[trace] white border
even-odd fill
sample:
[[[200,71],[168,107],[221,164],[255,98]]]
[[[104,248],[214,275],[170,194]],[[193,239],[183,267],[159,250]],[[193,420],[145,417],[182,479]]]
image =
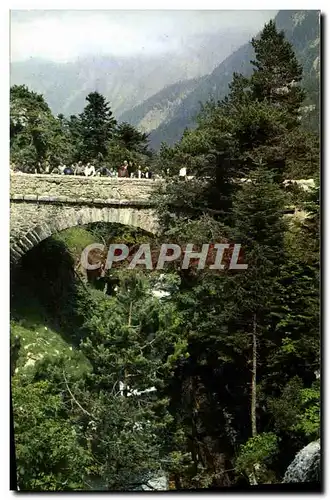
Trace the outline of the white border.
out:
[[[0,350],[2,357],[0,365],[1,373],[0,379],[2,408],[0,425],[1,435],[0,491],[2,499],[14,495],[9,490],[9,337],[8,333],[9,317],[9,237],[9,203],[8,199],[9,185],[9,76],[9,9],[86,9],[90,10],[99,9],[155,9],[155,4],[158,10],[185,10],[194,9],[198,10],[209,9],[218,10],[221,6],[218,0],[206,0],[202,2],[178,0],[160,0],[156,2],[149,0],[124,0],[110,4],[109,0],[80,1],[66,0],[36,0],[28,2],[20,0],[10,2],[3,1],[0,8],[1,16],[0,30],[1,72],[1,128],[0,132],[2,160],[1,164],[0,199],[1,232],[2,240],[0,251],[2,265],[1,288],[1,311]],[[327,3],[323,0],[316,3],[311,1],[304,0],[296,1],[268,1],[258,2],[251,0],[247,3],[242,0],[233,0],[229,3],[223,3],[223,10],[231,9],[244,10],[264,10],[269,9],[276,10],[297,9],[295,10],[320,9],[326,16],[327,10]],[[326,194],[330,194],[329,183],[330,176],[325,174],[328,168],[324,152],[323,179],[323,191],[324,245],[323,250],[325,258],[329,247],[327,237],[330,233],[329,222],[325,215],[330,213],[330,209]],[[329,330],[328,317],[325,313],[323,354],[324,384],[329,383],[325,360],[330,344],[326,342],[325,335]],[[329,52],[328,47],[328,39],[323,32],[324,42],[324,56],[323,61],[325,82],[330,82],[327,77]],[[328,101],[324,100],[326,111],[324,119],[324,150],[329,141],[329,133],[326,127],[329,108]],[[329,269],[324,265],[323,284],[325,292],[329,283]],[[330,311],[330,295],[324,292],[324,312]],[[328,464],[324,459],[324,472],[326,492],[327,488]],[[328,435],[324,419],[323,424],[325,428],[324,442],[328,451]],[[326,399],[326,389],[323,393],[325,401],[325,416],[327,413],[329,399]],[[48,498],[48,494],[38,494],[38,498]],[[83,498],[93,498],[95,494],[85,494]],[[280,495],[282,499],[291,497],[291,495]],[[122,497],[123,494],[118,495],[111,493],[112,497]],[[231,498],[240,497],[244,495],[233,494]],[[152,492],[142,496],[150,498]],[[316,498],[320,495],[309,495]]]
[[[251,0],[247,3],[242,0],[232,0],[230,4],[226,3],[222,5],[216,0],[203,0],[203,2],[192,0],[186,2],[183,0],[158,0],[156,3],[151,0],[140,0],[137,2],[134,0],[122,0],[116,4],[116,2],[109,2],[106,0],[94,0],[93,2],[86,0],[81,0],[78,2],[75,0],[49,0],[46,2],[42,0],[32,0],[28,2],[25,0],[17,0],[2,3],[8,9],[25,9],[29,10],[36,9],[44,10],[57,9],[62,9],[66,10],[75,9],[98,10],[96,9],[109,10],[121,10],[125,9],[136,10],[141,10],[145,9],[152,10],[321,10],[325,12],[327,3],[322,0],[317,4],[311,0],[269,1],[259,2],[255,0]]]

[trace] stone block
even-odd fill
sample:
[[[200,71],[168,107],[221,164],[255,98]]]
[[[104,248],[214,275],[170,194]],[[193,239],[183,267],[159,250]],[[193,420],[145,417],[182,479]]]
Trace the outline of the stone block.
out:
[[[37,201],[38,197],[36,194],[25,194],[24,197],[24,201]]]

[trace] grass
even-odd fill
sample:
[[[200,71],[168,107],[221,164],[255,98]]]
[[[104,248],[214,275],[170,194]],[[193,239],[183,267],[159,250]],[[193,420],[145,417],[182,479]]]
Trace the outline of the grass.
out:
[[[38,362],[45,358],[49,359],[64,358],[64,366],[68,374],[75,372],[76,377],[91,369],[90,364],[78,347],[71,341],[72,336],[70,331],[63,331],[56,325],[56,317],[51,319],[49,314],[42,305],[37,296],[33,294],[29,274],[23,275],[14,284],[12,290],[10,331],[12,338],[19,337],[20,341],[20,348],[19,355],[16,365],[16,373],[20,376],[32,377]],[[86,246],[99,241],[95,232],[82,227],[74,227],[53,235],[52,240],[63,245],[71,256],[74,262],[79,260],[81,253]],[[37,264],[34,269],[27,269],[33,279],[40,270]]]
[[[85,373],[90,368],[88,362],[82,353],[75,347],[64,340],[60,334],[50,327],[41,322],[32,323],[25,320],[11,320],[11,337],[20,337],[20,344],[21,346],[18,359],[16,366],[16,373],[23,374],[21,373],[32,374],[33,373],[37,362],[45,357],[50,358],[59,358],[61,357],[65,359],[65,368],[68,373],[73,372],[77,375]]]
[[[16,374],[31,377],[39,360],[46,358],[64,358],[65,362],[65,369],[68,374],[74,372],[76,376],[83,375],[90,367],[89,363],[83,354],[79,349],[71,340],[70,332],[62,331],[54,325],[54,322],[49,315],[38,299],[38,297],[34,295],[27,279],[13,285],[12,291],[10,333],[12,339],[19,336],[20,342],[20,347],[19,356],[16,365]],[[88,238],[85,238],[84,244]]]
[[[53,239],[61,242],[65,245],[67,249],[74,259],[79,259],[83,250],[89,245],[93,243],[100,243],[94,235],[83,227],[74,227],[58,233],[53,236]]]

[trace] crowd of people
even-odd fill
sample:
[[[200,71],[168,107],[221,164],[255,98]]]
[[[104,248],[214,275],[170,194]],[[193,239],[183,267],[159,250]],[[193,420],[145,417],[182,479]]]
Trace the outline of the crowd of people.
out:
[[[79,175],[77,176],[94,177],[115,177],[158,179],[162,177],[158,174],[154,174],[149,167],[144,167],[133,165],[133,163],[125,160],[121,166],[116,169],[107,165],[98,165],[97,167],[92,163],[89,162],[85,164],[81,161],[76,162],[70,166],[63,163],[61,163],[56,166],[51,166],[47,160],[44,164],[38,163],[36,167],[24,166],[19,166],[13,163],[10,164],[10,172],[17,174],[23,173],[38,174]],[[179,170],[179,177],[184,180],[193,178],[193,176],[187,176],[187,169],[184,167]],[[165,177],[170,176],[169,168],[166,170]]]
[[[78,163],[68,166],[61,164],[51,172],[64,175],[80,175],[88,177],[98,176],[111,177],[152,178],[152,173],[147,167],[144,169],[140,166],[134,169],[132,164],[126,161],[117,169],[115,169],[106,165],[102,165],[96,168],[93,164],[89,163],[85,165],[80,161]]]
[[[108,167],[107,165],[100,165],[96,167],[91,163],[89,162],[85,164],[81,161],[71,165],[66,165],[62,163],[52,168],[48,161],[43,166],[39,164],[34,169],[21,167],[11,164],[11,173],[35,173],[67,175],[74,175],[90,177],[96,176],[113,177],[147,178],[155,178],[152,172],[148,167],[134,166],[132,163],[125,160],[119,168]]]

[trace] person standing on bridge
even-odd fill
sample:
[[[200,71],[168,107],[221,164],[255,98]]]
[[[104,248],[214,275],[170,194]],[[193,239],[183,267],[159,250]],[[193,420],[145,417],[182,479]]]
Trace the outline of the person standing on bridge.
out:
[[[66,165],[65,165],[61,163],[60,163],[58,167],[59,173],[62,175],[64,175],[64,170],[66,169]]]
[[[128,162],[125,160],[123,164],[118,170],[118,177],[128,177]]]
[[[85,170],[84,172],[86,177],[89,176],[95,176],[95,169],[94,165],[92,165],[89,163],[88,162],[85,168]]]
[[[111,173],[105,165],[104,165],[97,169],[96,171],[96,175],[103,176],[111,177]]]
[[[72,167],[68,166],[66,167],[65,167],[64,171],[64,175],[73,175],[74,172],[73,171]]]
[[[50,164],[48,160],[46,160],[45,165],[44,173],[47,174],[51,173],[50,172]]]
[[[186,178],[187,171],[186,167],[182,167],[179,172],[179,177],[183,180],[187,179]]]
[[[85,168],[83,164],[82,165],[82,161],[78,161],[78,163],[76,165],[75,171],[75,175],[79,175],[80,176],[84,175],[84,168]]]

